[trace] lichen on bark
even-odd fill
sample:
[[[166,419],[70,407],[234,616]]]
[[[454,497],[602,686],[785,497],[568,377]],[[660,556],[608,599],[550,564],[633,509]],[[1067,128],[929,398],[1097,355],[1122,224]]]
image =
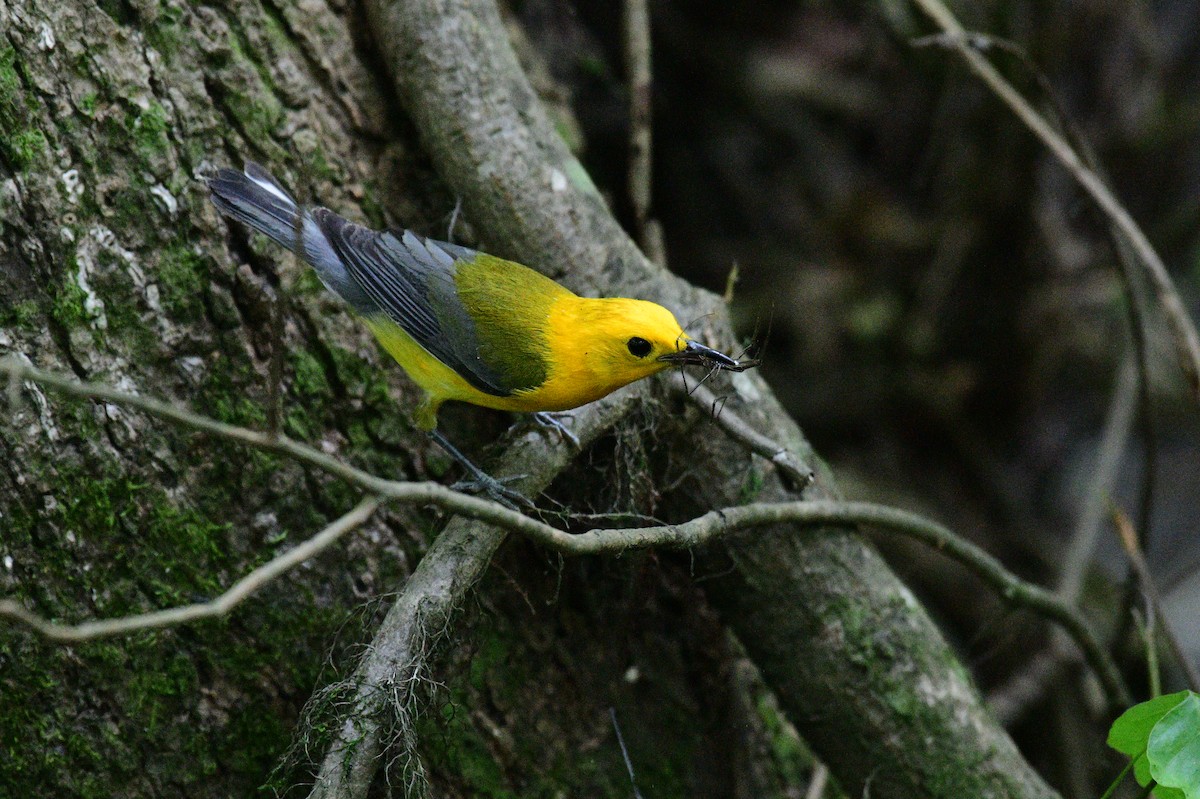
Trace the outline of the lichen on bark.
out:
[[[499,110],[544,124],[534,91],[513,79],[508,108],[439,108],[408,73],[397,88],[372,67],[397,56],[366,36],[354,9],[334,0],[287,4],[251,0],[114,2],[10,0],[0,10],[0,348],[77,376],[182,402],[222,420],[262,427],[268,418],[270,361],[284,345],[281,426],[286,432],[386,477],[424,476],[436,462],[404,419],[414,389],[383,362],[367,334],[291,258],[219,220],[198,182],[207,169],[249,157],[266,162],[300,195],[378,225],[395,221],[433,234],[456,203],[414,138],[419,128],[439,170],[461,194],[481,236],[588,292],[635,293],[696,311],[717,309],[714,327],[728,331],[717,300],[649,268],[613,225],[581,167],[557,138],[525,165],[497,158],[478,182],[479,123]],[[945,719],[959,708],[982,726],[965,751],[1025,769],[1001,733],[984,723],[972,689],[932,627],[869,549],[843,530],[775,545],[760,532],[697,559],[706,589],[697,591],[693,562],[649,555],[567,566],[522,544],[511,544],[478,593],[471,624],[442,644],[448,690],[434,695],[422,742],[434,783],[451,795],[552,795],[566,783],[591,796],[626,789],[605,706],[615,706],[642,777],[686,793],[735,786],[738,768],[721,754],[735,750],[784,784],[783,767],[760,740],[740,750],[731,708],[749,703],[725,683],[740,656],[721,630],[733,626],[784,708],[844,774],[875,752],[865,734],[897,719],[896,736],[954,732]],[[264,782],[284,789],[303,779],[306,761],[270,777],[313,690],[348,671],[378,617],[372,599],[397,589],[443,521],[419,508],[383,512],[343,548],[270,588],[225,621],[66,648],[52,647],[13,627],[0,630],[0,794],[244,796]],[[196,436],[111,405],[62,400],[26,384],[0,429],[1,590],[46,615],[73,619],[161,607],[204,597],[350,507],[353,491],[282,459]],[[670,470],[670,451],[702,452],[660,507],[656,490],[643,492],[650,510],[681,517],[705,502],[783,495],[775,474],[745,484],[747,453],[719,439],[699,416],[671,404],[655,429],[669,455],[645,471]],[[754,418],[807,458],[808,446],[758,382]],[[565,227],[536,209],[514,214],[514,194],[531,186],[525,167],[556,192]],[[911,784],[963,787],[896,758],[887,762],[902,778],[873,784],[873,795],[898,795]],[[555,488],[564,501],[585,501],[592,467],[585,463]],[[399,63],[486,56],[498,41],[478,53],[406,48]],[[1035,778],[1019,786],[971,795],[1046,796]],[[495,416],[449,413],[448,426],[497,425]],[[820,715],[836,699],[865,727]],[[448,126],[474,126],[473,138],[439,135],[438,114]],[[272,338],[272,316],[283,308],[283,342]],[[619,434],[597,446],[597,457],[618,446]],[[695,482],[695,463],[705,464],[708,486]]]
[[[402,475],[415,469],[419,453],[393,403],[409,391],[343,310],[307,286],[293,262],[220,223],[197,178],[211,166],[269,153],[303,190],[350,209],[362,201],[419,213],[420,196],[402,206],[378,196],[372,166],[401,163],[399,149],[378,144],[387,131],[382,115],[356,114],[351,129],[346,108],[382,108],[373,80],[358,60],[343,10],[309,4],[327,24],[297,34],[275,10],[255,4],[33,2],[0,5],[0,354],[17,353],[45,367],[179,402],[226,421],[262,426],[267,397],[271,295],[285,297],[284,429],[376,471]],[[195,795],[244,795],[263,782],[289,741],[293,724],[349,614],[371,594],[399,581],[424,548],[431,522],[425,513],[397,510],[360,532],[348,547],[264,592],[260,601],[220,623],[58,649],[9,626],[0,629],[0,794],[69,796],[158,795],[181,788]],[[346,510],[354,495],[345,486],[279,459],[199,437],[113,405],[64,400],[26,383],[0,426],[1,592],[62,620],[112,616],[209,598],[238,576]],[[324,66],[323,84],[303,77],[308,59]]]

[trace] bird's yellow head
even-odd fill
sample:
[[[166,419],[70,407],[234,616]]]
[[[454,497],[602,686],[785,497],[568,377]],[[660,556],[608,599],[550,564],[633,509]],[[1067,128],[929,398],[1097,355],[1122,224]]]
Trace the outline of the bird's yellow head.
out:
[[[547,393],[553,393],[555,388],[570,386],[577,395],[572,397],[570,407],[599,398],[627,384],[660,372],[674,365],[697,364],[739,371],[747,366],[691,340],[670,311],[652,302],[622,298],[599,299],[572,298],[576,301],[557,308],[561,315],[552,314],[549,327],[552,339],[554,371]]]
[[[581,332],[586,339],[587,358],[595,370],[609,373],[619,386],[656,373],[670,366],[670,362],[662,360],[662,356],[676,354],[686,348],[688,338],[672,313],[662,306],[648,301],[628,299],[605,299],[593,301],[589,323]]]

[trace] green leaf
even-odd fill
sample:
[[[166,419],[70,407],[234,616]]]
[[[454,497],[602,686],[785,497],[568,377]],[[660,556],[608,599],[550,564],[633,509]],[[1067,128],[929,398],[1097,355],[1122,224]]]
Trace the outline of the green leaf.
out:
[[[1109,746],[1132,757],[1143,754],[1147,747],[1150,733],[1154,726],[1164,716],[1193,693],[1185,690],[1172,694],[1160,696],[1133,706],[1127,710],[1112,723],[1107,741]]]
[[[1169,713],[1186,700],[1197,695],[1189,691],[1183,691],[1172,694],[1160,696],[1129,708],[1111,726],[1108,738],[1108,745],[1132,758],[1135,778],[1139,785],[1148,785],[1153,777],[1147,754],[1150,736],[1155,726]],[[1154,792],[1156,799],[1192,799],[1175,787],[1157,787]]]
[[[1154,726],[1149,736],[1147,751],[1151,775],[1161,786],[1180,789],[1186,799],[1200,799],[1200,695],[1189,692],[1188,696],[1167,713]]]

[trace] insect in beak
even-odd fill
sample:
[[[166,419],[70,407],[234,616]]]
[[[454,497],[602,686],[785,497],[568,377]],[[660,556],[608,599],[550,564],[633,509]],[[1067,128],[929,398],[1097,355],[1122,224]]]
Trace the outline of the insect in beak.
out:
[[[700,344],[692,340],[688,340],[684,348],[676,352],[662,355],[657,360],[680,365],[701,365],[714,369],[741,372],[759,365],[759,359],[739,361],[720,352]]]

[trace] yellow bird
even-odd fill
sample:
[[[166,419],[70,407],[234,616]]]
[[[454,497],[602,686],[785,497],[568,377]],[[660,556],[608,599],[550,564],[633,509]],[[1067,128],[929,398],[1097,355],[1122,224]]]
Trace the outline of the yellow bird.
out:
[[[689,364],[739,371],[757,365],[753,360],[741,362],[690,339],[667,308],[645,300],[583,298],[525,266],[453,244],[423,238],[409,231],[376,231],[357,225],[325,208],[303,209],[262,166],[248,162],[243,173],[224,168],[207,181],[212,201],[223,214],[244,223],[304,258],[316,271],[323,283],[363,318],[378,340],[426,394],[415,420],[469,470],[484,490],[507,497],[510,493],[476,467],[436,431],[438,408],[449,399],[501,410],[535,413],[544,425],[549,420],[540,413],[572,409],[598,399],[627,384],[673,366]]]

